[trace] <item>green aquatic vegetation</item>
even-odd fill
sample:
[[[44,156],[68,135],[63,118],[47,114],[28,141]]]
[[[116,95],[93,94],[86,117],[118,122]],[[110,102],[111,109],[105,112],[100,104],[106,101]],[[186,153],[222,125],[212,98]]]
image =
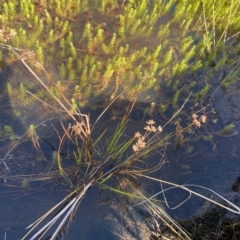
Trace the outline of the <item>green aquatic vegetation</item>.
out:
[[[170,24],[156,24],[174,5],[173,0],[166,4],[162,3],[159,5],[154,2],[148,6],[145,1],[130,2],[120,7],[116,1],[109,1],[107,5],[96,0],[90,11],[87,1],[67,3],[55,0],[47,3],[31,1],[20,1],[19,16],[12,11],[10,1],[3,4],[7,20],[11,14],[11,19],[17,22],[18,28],[9,24],[4,31],[8,34],[8,42],[11,46],[24,49],[28,48],[34,50],[35,56],[25,56],[24,60],[39,67],[35,70],[39,72],[45,71],[52,74],[48,79],[50,85],[56,83],[54,79],[62,80],[66,78],[73,83],[70,89],[79,84],[87,99],[96,92],[97,96],[108,91],[109,87],[113,88],[111,100],[123,90],[126,98],[136,97],[147,89],[156,88],[157,80],[156,76],[159,72],[163,74],[169,72],[172,64],[176,63],[176,53],[170,40],[164,43],[160,38],[168,39]],[[177,72],[185,71],[191,57],[187,57],[178,67]],[[154,39],[154,31],[158,29],[157,39],[152,42],[152,46],[146,47],[144,43],[148,40],[149,36]],[[187,44],[189,36],[180,38]],[[126,81],[131,88],[131,92],[127,86]],[[163,26],[167,29],[161,32]],[[28,88],[29,91],[34,92],[32,88]],[[14,9],[18,9],[17,2]],[[59,9],[64,9],[62,14]],[[23,28],[28,25],[28,30]],[[74,99],[74,93],[70,93]],[[68,5],[65,10],[64,5]],[[103,60],[106,64],[101,64]]]
[[[212,75],[224,66],[229,55],[229,48],[223,50],[223,54],[219,53],[234,35],[238,35],[239,29],[235,19],[240,20],[235,9],[230,11],[235,5],[234,0],[225,10],[226,1],[211,2],[206,0],[202,2],[190,1],[150,1],[140,0],[120,2],[116,0],[76,1],[53,0],[47,1],[2,1],[1,9],[3,13],[1,17],[0,38],[2,49],[2,59],[12,67],[14,74],[6,85],[6,89],[14,109],[19,111],[37,102],[42,104],[31,114],[43,117],[47,110],[51,113],[62,112],[72,120],[72,125],[63,126],[63,136],[57,135],[60,140],[59,149],[64,147],[64,141],[68,140],[74,145],[73,158],[78,166],[84,167],[85,173],[84,180],[79,178],[74,191],[67,197],[78,206],[87,190],[93,185],[107,183],[108,179],[123,175],[138,178],[144,173],[145,169],[136,170],[132,165],[139,162],[146,163],[150,154],[166,149],[167,141],[177,135],[179,147],[185,142],[185,133],[183,127],[178,122],[175,132],[159,136],[163,129],[152,120],[147,121],[146,133],[136,132],[135,136],[125,136],[129,115],[134,106],[128,107],[122,119],[110,136],[105,140],[105,129],[97,136],[92,134],[95,125],[91,126],[89,116],[82,113],[84,106],[92,105],[91,98],[104,97],[104,106],[109,106],[110,101],[127,99],[132,104],[146,94],[157,98],[146,97],[149,106],[143,110],[145,116],[155,117],[161,111],[167,126],[180,114],[183,104],[202,101],[211,87],[211,78],[204,83],[200,80],[192,79],[195,72],[208,66],[210,61],[216,62],[215,67],[209,67]],[[53,157],[57,163],[60,174],[72,188],[73,184],[65,170],[61,151],[58,150]],[[39,150],[39,144],[35,126],[30,124],[27,134],[32,141],[35,148]],[[199,129],[203,123],[196,118],[189,125]],[[162,85],[165,87],[167,101],[160,99],[160,103],[154,100],[161,98]],[[108,172],[103,171],[104,166],[109,163],[117,165]],[[170,119],[164,116],[165,112],[171,108],[175,111]],[[190,173],[190,167],[183,163],[182,168]],[[145,171],[150,173],[156,168]],[[113,112],[113,119],[118,119]],[[229,64],[233,64],[233,56]]]
[[[160,103],[158,110],[159,113],[164,113],[166,111],[167,107],[165,105],[161,104]]]
[[[8,134],[12,134],[13,132],[12,127],[8,125],[4,125],[4,131]]]
[[[147,113],[147,115],[151,116],[152,118],[153,116],[156,112],[156,103],[155,102],[151,102],[150,106],[146,109]]]
[[[210,134],[202,136],[205,142],[206,140],[208,142],[213,140],[213,135]]]
[[[20,83],[19,88],[19,95],[21,100],[24,101],[24,100],[26,96],[26,88],[23,83]]]
[[[204,99],[204,98],[209,90],[210,90],[211,86],[211,85],[207,83],[204,88],[199,91],[200,92],[195,93],[195,102],[198,102],[200,100]]]
[[[188,146],[185,151],[187,155],[188,154],[189,154],[193,152],[194,148],[193,146]]]
[[[52,160],[53,164],[56,164],[58,159],[58,155],[57,157],[58,153],[55,151],[53,151],[52,154]]]
[[[222,83],[222,87],[225,89],[228,89],[231,85],[233,86],[235,86],[231,84],[236,84],[236,86],[239,79],[238,76],[238,71],[233,71],[229,73],[227,77],[226,77]],[[238,64],[238,63],[233,64],[235,65],[236,68]],[[238,86],[237,89],[238,91]]]
[[[81,86],[81,94],[85,95],[86,100],[93,96],[106,95],[111,88],[111,100],[122,91],[125,98],[129,99],[136,98],[149,89],[157,90],[163,82],[172,89],[172,95],[181,84],[183,84],[182,78],[178,80],[180,85],[176,87],[175,75],[180,76],[189,71],[194,72],[202,67],[202,55],[206,50],[213,56],[225,43],[227,38],[222,35],[231,33],[217,24],[226,15],[228,20],[227,30],[234,27],[235,19],[230,18],[228,14],[235,17],[236,11],[230,12],[231,8],[235,6],[234,2],[223,11],[221,7],[226,5],[225,1],[216,4],[205,1],[201,4],[189,0],[178,3],[171,1],[167,3],[154,1],[150,5],[143,1],[131,1],[120,6],[115,0],[104,2],[96,0],[90,9],[88,1],[72,1],[68,3],[57,0],[46,2],[22,1],[13,5],[11,0],[3,3],[2,41],[14,47],[26,50],[33,50],[35,55],[26,54],[20,58],[35,66],[35,71],[42,74],[47,71],[50,75],[46,81],[49,85],[54,85],[58,81],[68,80],[70,84],[68,96],[73,99],[77,95],[73,92],[74,86]],[[17,91],[23,89],[19,85],[23,84],[28,90],[36,95],[40,94],[23,82],[18,81],[11,87]],[[20,59],[15,56],[6,57],[10,52],[4,51],[4,60],[14,63]],[[27,105],[31,103],[31,99],[20,101],[15,100],[15,104]],[[220,56],[216,69],[217,70],[225,63],[224,58]],[[39,90],[46,99],[50,100],[48,93],[44,90]],[[180,28],[181,35],[171,31],[172,28]],[[82,107],[84,102],[75,101]],[[205,38],[202,39],[201,31],[204,31]],[[23,92],[15,95],[22,98]],[[16,9],[21,10],[16,16]],[[21,72],[16,78],[21,79]],[[186,96],[184,90],[180,95]],[[202,15],[196,14],[202,11]],[[166,15],[169,20],[165,20]],[[210,11],[214,8],[214,12]],[[11,22],[15,22],[14,26]]]
[[[25,178],[22,180],[22,184],[21,184],[23,188],[25,188],[29,186],[29,182],[27,178]]]
[[[13,95],[14,91],[12,87],[12,85],[9,81],[6,85],[6,88],[8,96],[12,97],[11,96]]]
[[[233,123],[230,123],[228,124],[221,129],[220,132],[222,134],[227,134],[236,127],[235,126]]]
[[[177,103],[178,102],[181,91],[182,90],[177,90],[173,97],[171,101],[171,102],[174,107]]]

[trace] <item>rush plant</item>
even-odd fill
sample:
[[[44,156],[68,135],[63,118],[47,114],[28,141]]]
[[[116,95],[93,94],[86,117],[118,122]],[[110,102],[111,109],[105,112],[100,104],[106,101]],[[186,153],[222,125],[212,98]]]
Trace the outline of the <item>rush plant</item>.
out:
[[[196,1],[148,1],[144,0],[126,1],[109,0],[103,1],[75,0],[71,1],[57,0],[43,1],[25,0],[15,1],[2,1],[1,7],[0,30],[1,61],[5,62],[12,70],[9,80],[5,86],[5,91],[8,95],[13,109],[18,113],[17,117],[22,118],[27,108],[32,116],[44,118],[51,116],[60,119],[61,130],[56,130],[59,145],[55,150],[54,159],[57,163],[58,173],[66,182],[72,191],[65,198],[36,221],[29,226],[30,230],[23,238],[24,240],[34,229],[31,239],[42,238],[54,224],[61,219],[51,238],[55,239],[62,229],[67,229],[90,186],[96,185],[138,201],[137,205],[146,204],[150,213],[154,209],[156,222],[162,218],[169,226],[173,222],[162,209],[154,197],[158,194],[163,194],[167,207],[168,203],[164,193],[172,188],[181,188],[189,193],[188,200],[193,194],[238,214],[240,211],[238,207],[211,190],[207,189],[229,204],[232,208],[223,205],[192,190],[190,185],[179,185],[154,178],[151,174],[159,170],[165,161],[164,155],[170,139],[177,139],[179,147],[183,144],[207,122],[209,112],[213,112],[210,101],[217,90],[206,101],[206,96],[211,88],[214,75],[225,68],[226,76],[218,80],[220,86],[230,84],[239,73],[239,47],[240,17],[237,10],[238,1]],[[130,193],[129,188],[123,189],[109,186],[107,181],[119,178],[127,179],[148,179],[154,182],[168,184],[170,188],[164,189],[154,195],[149,195],[136,190]],[[117,122],[112,131],[109,126],[100,131],[100,121],[116,103],[122,107],[119,115],[115,113],[114,118]],[[40,152],[39,136],[33,123],[29,124],[27,132],[23,135],[31,139],[35,148]],[[128,134],[131,114],[135,111],[141,122],[147,122],[142,128]],[[87,107],[97,109],[96,102],[101,103],[102,113],[92,122]],[[74,168],[70,170],[64,167],[65,158],[73,159]],[[180,237],[190,239],[187,233],[175,224],[173,228],[181,232]],[[71,156],[62,153],[67,141],[71,147]],[[5,165],[13,146],[1,161]],[[192,110],[183,117],[184,110],[187,105]],[[55,176],[55,172],[38,178],[41,179]],[[54,215],[50,221],[43,223],[50,214]],[[28,178],[24,176],[21,181],[29,183]],[[79,172],[79,168],[84,169],[84,177]],[[156,155],[161,156],[159,161],[154,160]],[[175,129],[167,130],[174,123]],[[158,119],[164,124],[157,126]],[[149,108],[145,105],[144,101],[148,102]],[[109,168],[112,163],[115,167]]]

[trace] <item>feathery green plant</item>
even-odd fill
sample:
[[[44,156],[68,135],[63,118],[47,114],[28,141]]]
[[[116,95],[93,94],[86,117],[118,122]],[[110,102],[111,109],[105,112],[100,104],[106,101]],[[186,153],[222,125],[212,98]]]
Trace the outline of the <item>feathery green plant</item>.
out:
[[[180,4],[174,1],[165,2],[153,1],[149,5],[145,0],[129,2],[125,2],[121,5],[115,0],[104,2],[95,0],[93,5],[86,1],[72,1],[68,3],[61,0],[53,0],[46,2],[22,1],[7,1],[2,4],[1,41],[9,46],[8,50],[4,51],[3,60],[10,63],[16,63],[20,58],[24,59],[41,75],[45,72],[49,73],[46,82],[50,87],[65,80],[69,81],[69,87],[66,93],[71,98],[75,99],[77,106],[83,106],[82,102],[79,98],[84,99],[86,104],[90,101],[91,97],[96,97],[100,95],[109,95],[110,100],[123,91],[122,98],[133,99],[140,96],[148,90],[158,91],[161,87],[174,79],[176,75],[182,79],[186,72],[195,71],[202,67],[202,61],[204,52],[214,57],[226,42],[228,37],[230,38],[237,32],[238,20],[236,13],[234,0],[226,8],[226,1],[215,3],[206,0],[202,4],[191,1],[185,1]],[[27,80],[13,81],[12,86],[16,92],[21,91],[21,84],[38,97],[50,100],[47,92],[41,89],[37,90],[34,86],[29,86],[24,82],[34,81],[31,76],[26,79],[23,69],[14,78]],[[16,101],[12,103],[20,107],[31,105],[33,98],[24,101]],[[15,56],[11,51],[10,46],[21,49],[19,53],[20,57]],[[81,86],[77,95],[74,91],[75,86]],[[228,20],[224,27],[222,21],[226,15]],[[203,40],[201,31],[205,32]],[[168,91],[172,92],[170,83]],[[222,65],[220,60],[217,69]],[[170,31],[173,29],[179,29],[179,31]],[[15,94],[21,98],[22,94]],[[184,91],[179,95],[185,95]]]
[[[155,165],[151,168],[141,169],[133,167],[141,160],[145,164],[145,157],[166,148],[167,141],[176,135],[181,146],[185,141],[185,131],[200,127],[206,122],[204,111],[205,107],[200,106],[198,110],[202,117],[193,114],[188,125],[184,128],[178,123],[175,131],[161,136],[162,130],[180,114],[185,104],[195,101],[195,105],[203,100],[210,89],[213,76],[224,68],[231,71],[228,78],[222,79],[221,85],[226,85],[239,73],[239,47],[240,17],[237,10],[238,2],[222,0],[217,2],[205,0],[201,2],[192,0],[180,1],[152,1],[140,0],[128,1],[104,0],[100,1],[74,0],[70,1],[60,0],[40,1],[10,0],[2,2],[0,9],[2,13],[0,21],[0,44],[2,51],[0,60],[6,62],[14,70],[10,80],[6,85],[6,91],[11,100],[12,107],[20,114],[25,110],[38,102],[39,106],[32,114],[37,116],[50,113],[68,116],[74,123],[66,127],[62,124],[63,130],[56,156],[59,172],[70,186],[75,188],[58,206],[69,199],[69,203],[63,209],[67,214],[52,237],[53,239],[67,221],[71,222],[74,213],[87,191],[92,185],[97,184],[107,187],[107,181],[116,175],[136,178],[145,177],[161,183],[147,175],[159,168],[162,163]],[[95,139],[92,134],[95,126],[91,127],[89,116],[82,113],[82,108],[90,104],[92,98],[101,99],[104,95],[106,107],[116,100],[128,99],[130,103],[115,131],[104,143],[105,131],[101,132]],[[129,115],[133,109],[131,103],[144,98],[145,94],[154,96],[144,114],[153,117],[161,112],[168,119],[163,127],[155,127],[153,119],[148,121],[144,133],[137,132],[134,137],[125,138],[124,131],[128,124]],[[78,166],[84,167],[85,171],[84,179],[76,175],[77,183],[72,183],[64,166],[61,151],[66,138],[74,145],[73,158]],[[30,124],[27,134],[36,149],[40,148],[34,124]],[[34,236],[40,235],[61,216],[62,210]],[[196,78],[196,72],[207,69],[212,79]],[[167,183],[172,186],[181,188],[192,194],[199,195],[186,187]],[[115,167],[105,173],[105,164],[116,163]],[[169,119],[165,110],[171,108],[175,111]],[[108,187],[110,190],[127,195],[131,195],[126,191],[122,191]],[[33,224],[35,228],[52,210]],[[152,208],[151,196],[145,199]],[[145,198],[140,195],[130,197]],[[236,54],[230,51],[234,47]],[[99,144],[105,147],[102,150]]]

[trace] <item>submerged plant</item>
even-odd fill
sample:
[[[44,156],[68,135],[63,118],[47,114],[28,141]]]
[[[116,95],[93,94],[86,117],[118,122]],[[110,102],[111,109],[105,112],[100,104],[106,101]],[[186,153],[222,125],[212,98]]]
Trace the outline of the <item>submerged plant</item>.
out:
[[[92,99],[96,99],[107,96],[110,101],[123,91],[121,98],[132,100],[137,98],[144,99],[146,92],[157,97],[161,102],[161,107],[165,104],[157,92],[166,85],[169,93],[176,91],[171,103],[178,108],[189,89],[193,77],[185,72],[195,72],[205,64],[205,53],[211,61],[221,61],[218,52],[224,49],[225,59],[229,51],[226,45],[230,41],[232,46],[239,35],[234,35],[239,27],[238,20],[235,9],[236,2],[232,0],[230,5],[226,5],[226,0],[219,3],[213,3],[209,1],[197,2],[189,0],[182,3],[158,1],[125,1],[121,2],[114,0],[104,2],[95,0],[93,4],[88,1],[72,1],[68,3],[60,0],[53,0],[44,2],[20,0],[22,1],[5,1],[2,5],[1,30],[0,41],[7,46],[7,50],[3,51],[1,58],[12,66],[22,60],[26,61],[40,75],[46,74],[44,82],[54,94],[61,98],[62,94],[75,101],[77,106],[82,107],[92,103]],[[45,89],[37,88],[31,75],[26,74],[25,70],[13,67],[16,73],[11,82],[7,84],[7,90],[14,107],[28,107],[35,103],[36,98],[31,97],[29,91],[44,102],[49,102],[52,98]],[[203,98],[207,91],[206,87],[202,85],[203,89],[196,96],[197,100]],[[11,46],[18,50],[18,56],[12,52]],[[220,21],[224,18],[228,20],[225,25]],[[222,63],[215,67],[215,71],[221,68]],[[55,107],[56,102],[51,100],[51,104]]]
[[[147,203],[150,210],[154,209],[158,218],[162,217],[161,207],[157,207],[154,196],[147,196],[137,191],[133,194],[127,189],[120,189],[109,186],[107,181],[119,178],[135,179],[146,178],[156,182],[168,184],[170,187],[161,191],[167,206],[168,202],[165,197],[165,191],[176,187],[186,190],[191,195],[196,195],[216,204],[224,206],[190,189],[191,185],[178,185],[154,178],[150,175],[161,168],[168,143],[171,138],[177,139],[177,148],[182,146],[188,140],[188,135],[198,131],[207,121],[206,111],[211,104],[205,98],[211,87],[211,78],[207,79],[204,73],[198,80],[199,73],[206,69],[213,75],[225,65],[229,55],[233,60],[228,63],[229,78],[237,74],[239,61],[234,61],[236,56],[231,53],[230,46],[239,47],[237,43],[240,27],[235,1],[231,1],[230,7],[226,0],[217,2],[207,1],[198,2],[194,1],[147,1],[143,0],[127,1],[110,0],[106,1],[71,1],[56,0],[46,1],[4,1],[1,6],[0,37],[2,52],[1,58],[14,69],[6,86],[6,92],[10,98],[12,107],[23,115],[25,109],[30,109],[30,115],[44,117],[58,114],[61,118],[67,119],[69,123],[60,122],[63,131],[56,130],[59,143],[51,157],[57,164],[59,173],[65,180],[71,190],[69,195],[30,226],[31,230],[24,238],[58,208],[63,207],[53,218],[36,232],[31,239],[40,238],[63,216],[51,239],[55,239],[62,229],[67,229],[88,189],[95,184],[117,193],[138,200],[138,204]],[[118,101],[123,104],[125,99],[129,100],[122,111],[112,112],[117,125],[111,133],[109,127],[96,133],[96,127],[100,118]],[[126,136],[131,113],[139,109],[142,121],[150,117],[143,131],[137,130],[135,135]],[[96,100],[102,103],[104,109],[97,119],[92,123],[89,115],[82,110]],[[41,155],[41,148],[34,124],[30,123],[26,134]],[[66,159],[74,160],[74,176],[69,179],[69,171],[64,164]],[[189,105],[192,112],[185,113],[186,119],[184,123],[181,118],[185,105]],[[239,208],[225,199],[223,199],[235,209],[225,208],[239,214]],[[174,228],[182,232],[182,239],[191,238],[175,224]],[[175,131],[166,132],[166,127],[175,122]],[[67,141],[71,148],[71,153],[63,153]],[[161,157],[158,161],[149,157],[160,153]],[[146,99],[150,102],[147,107],[140,103]],[[189,164],[184,164],[183,168],[190,172]],[[221,85],[227,82],[226,78],[222,78]],[[3,164],[11,150],[2,159]],[[229,125],[224,131],[231,130]],[[166,216],[167,223],[172,221]],[[163,122],[157,125],[159,119]],[[221,21],[228,18],[227,22]],[[192,152],[190,147],[187,152]],[[82,169],[84,174],[79,174]]]
[[[4,126],[4,131],[8,134],[12,134],[12,130],[13,131],[11,126],[7,125]]]

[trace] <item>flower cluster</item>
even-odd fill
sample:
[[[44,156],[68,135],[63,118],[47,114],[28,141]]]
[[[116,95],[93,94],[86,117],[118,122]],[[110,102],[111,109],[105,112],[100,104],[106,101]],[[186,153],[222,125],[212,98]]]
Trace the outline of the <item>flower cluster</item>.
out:
[[[5,43],[9,41],[9,40],[17,34],[15,30],[16,29],[5,30],[7,29],[4,28],[0,29],[0,41],[3,41]]]
[[[81,135],[84,131],[84,122],[80,121],[82,122],[76,122],[72,127],[73,131],[78,135]]]
[[[200,128],[201,127],[201,123],[206,123],[207,117],[206,115],[201,115],[198,119],[198,115],[194,113],[193,115],[192,113],[192,119],[193,119],[192,123],[196,126]]]
[[[145,137],[143,136],[138,132],[136,133],[135,134],[135,138],[137,138],[137,142],[133,145],[133,150],[136,154],[138,152],[146,146]]]
[[[134,137],[138,140],[137,141],[133,146],[133,148],[132,146],[134,152],[137,153],[142,149],[145,148],[146,144],[146,142],[145,140],[148,133],[153,132],[162,132],[162,128],[163,127],[159,126],[157,128],[153,125],[156,123],[152,120],[149,120],[145,123],[147,123],[147,126],[143,128],[147,131],[146,132],[144,136],[142,135],[138,132],[136,132]]]
[[[149,120],[145,123],[147,123],[147,126],[143,128],[147,131],[150,132],[158,132],[156,131],[162,132],[162,127],[160,126],[159,125],[157,129],[154,125],[156,123],[152,120]]]

